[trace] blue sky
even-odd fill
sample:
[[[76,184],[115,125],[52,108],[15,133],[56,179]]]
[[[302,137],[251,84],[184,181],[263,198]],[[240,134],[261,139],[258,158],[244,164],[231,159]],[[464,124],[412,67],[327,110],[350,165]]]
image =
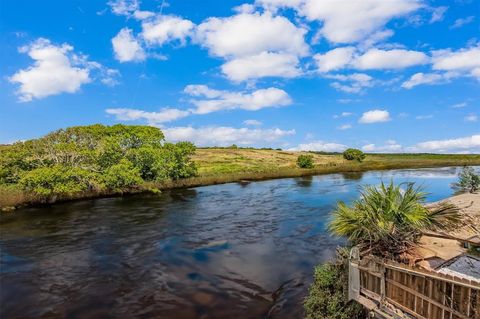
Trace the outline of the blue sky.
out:
[[[161,127],[169,141],[190,140],[199,145],[237,145],[309,150],[341,151],[347,147],[358,147],[370,152],[397,152],[480,153],[480,2],[475,0],[439,1],[415,0],[267,0],[245,1],[222,0],[142,1],[0,1],[1,27],[0,144],[32,138],[66,126],[102,123],[148,124]]]

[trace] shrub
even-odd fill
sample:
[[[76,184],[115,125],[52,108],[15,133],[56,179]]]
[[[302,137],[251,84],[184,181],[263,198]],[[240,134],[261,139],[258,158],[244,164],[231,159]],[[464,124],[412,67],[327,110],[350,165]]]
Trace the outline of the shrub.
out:
[[[349,160],[357,160],[358,162],[362,162],[365,158],[366,156],[362,151],[357,149],[349,148],[343,152],[343,155],[344,159]]]
[[[108,168],[105,172],[103,176],[103,180],[106,186],[110,189],[117,190],[121,190],[126,188],[130,188],[138,185],[142,183],[140,172],[131,162],[123,158],[119,163]]]
[[[302,154],[303,155],[299,155],[297,159],[297,163],[298,167],[303,168],[313,168],[314,166],[313,157],[312,155],[308,155]]]
[[[458,183],[455,184],[455,186],[463,190],[467,191],[471,193],[475,193],[480,187],[480,175],[476,174],[475,170],[471,167],[464,167],[460,173],[459,175],[459,179]]]
[[[355,302],[348,302],[347,296],[348,286],[348,277],[346,263],[346,250],[339,250],[337,253],[337,259],[333,262],[329,262],[316,267],[314,273],[314,280],[310,287],[308,295],[304,303],[305,314],[307,319],[357,319],[364,318],[362,306]]]
[[[155,163],[154,169],[157,173],[157,180],[170,179],[176,180],[182,178],[188,178],[196,175],[197,171],[197,167],[190,157],[194,154],[196,148],[191,142],[180,142],[175,144],[170,143],[166,143],[161,150],[161,154],[159,157],[159,161]]]
[[[20,180],[20,184],[24,190],[32,192],[37,195],[47,197],[53,195],[66,195],[76,193],[87,190],[100,187],[96,174],[80,168],[74,167],[68,167],[60,165],[56,165],[51,167],[44,167],[35,169],[24,174]]]

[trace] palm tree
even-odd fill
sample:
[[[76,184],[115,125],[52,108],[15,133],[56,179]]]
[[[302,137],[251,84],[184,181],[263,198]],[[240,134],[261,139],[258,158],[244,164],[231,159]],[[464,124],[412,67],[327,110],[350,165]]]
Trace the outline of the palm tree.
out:
[[[356,200],[350,207],[343,202],[339,202],[329,226],[330,231],[335,235],[347,237],[353,245],[358,245],[362,252],[387,257],[394,257],[406,251],[417,243],[423,231],[429,230],[434,231],[445,230],[454,226],[460,221],[460,215],[457,207],[448,203],[443,203],[429,208],[425,207],[426,199],[426,193],[419,187],[415,187],[413,183],[394,185],[393,180],[387,186],[382,182],[380,186],[362,186],[360,199]]]

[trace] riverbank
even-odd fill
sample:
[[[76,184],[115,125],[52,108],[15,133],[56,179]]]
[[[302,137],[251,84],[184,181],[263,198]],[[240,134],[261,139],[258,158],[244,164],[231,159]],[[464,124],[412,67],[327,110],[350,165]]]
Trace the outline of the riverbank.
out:
[[[352,173],[379,170],[417,168],[443,167],[469,165],[480,165],[480,155],[474,155],[416,154],[368,154],[364,162],[348,161],[344,160],[341,154],[308,153],[313,155],[315,165],[314,169],[301,169],[296,166],[296,162],[298,155],[307,153],[290,151],[249,149],[210,148],[208,149],[197,149],[192,159],[198,167],[198,176],[196,177],[158,183],[146,182],[139,186],[121,191],[91,191],[62,196],[55,196],[48,198],[41,198],[17,189],[0,188],[0,208],[4,211],[11,211],[18,207],[74,200],[142,193],[168,189],[203,186],[235,182],[243,182],[282,178],[308,176],[335,173]]]

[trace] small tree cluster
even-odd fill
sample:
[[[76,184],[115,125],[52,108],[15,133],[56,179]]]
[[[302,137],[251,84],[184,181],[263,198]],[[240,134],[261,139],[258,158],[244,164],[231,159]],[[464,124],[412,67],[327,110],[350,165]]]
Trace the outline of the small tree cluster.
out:
[[[459,181],[454,185],[461,189],[467,191],[471,193],[474,193],[480,189],[480,175],[476,174],[475,170],[471,167],[464,167],[460,173],[459,176]]]
[[[100,191],[105,189],[118,191],[139,186],[146,181],[159,182],[189,177],[196,175],[196,166],[190,158],[195,151],[195,146],[190,142],[166,143],[162,131],[156,127],[116,125],[112,126],[92,125],[66,128],[51,133],[41,138],[5,146],[0,149],[0,186],[17,186],[26,191],[44,197],[59,195],[67,195],[87,191]]]
[[[313,168],[314,166],[313,156],[311,155],[301,154],[303,155],[299,155],[297,159],[297,163],[298,167],[303,168]]]
[[[361,162],[365,159],[366,155],[362,151],[357,149],[349,148],[343,152],[343,155],[344,159],[349,160],[358,160],[356,161]]]

